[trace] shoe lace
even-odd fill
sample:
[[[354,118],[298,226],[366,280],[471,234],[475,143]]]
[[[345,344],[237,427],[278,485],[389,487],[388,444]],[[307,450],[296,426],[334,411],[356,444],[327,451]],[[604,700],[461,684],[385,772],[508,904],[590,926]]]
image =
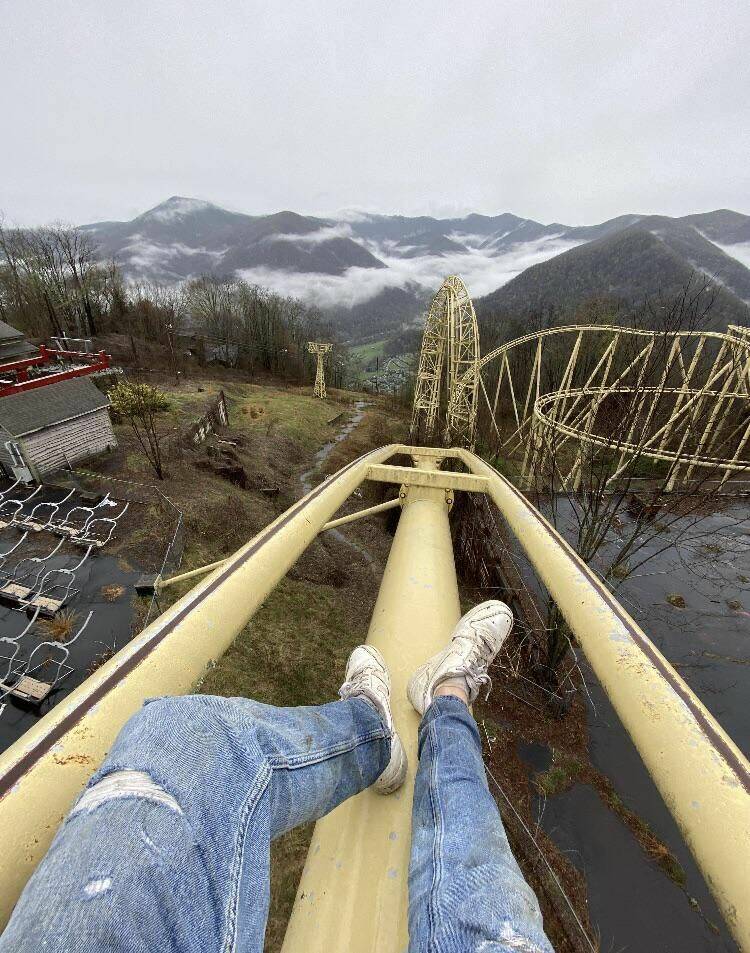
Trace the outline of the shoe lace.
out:
[[[362,679],[354,679],[345,681],[339,689],[338,694],[341,699],[345,699],[356,693],[359,687],[359,683]]]
[[[492,689],[492,680],[488,672],[488,656],[494,656],[495,648],[490,636],[479,627],[474,630],[479,640],[474,646],[468,660],[468,669],[467,676],[479,694],[482,686],[488,686],[483,700],[487,700]]]
[[[363,693],[369,686],[368,682],[371,672],[366,668],[362,668],[350,679],[345,681],[341,686],[338,693],[341,699],[345,699],[354,695]]]

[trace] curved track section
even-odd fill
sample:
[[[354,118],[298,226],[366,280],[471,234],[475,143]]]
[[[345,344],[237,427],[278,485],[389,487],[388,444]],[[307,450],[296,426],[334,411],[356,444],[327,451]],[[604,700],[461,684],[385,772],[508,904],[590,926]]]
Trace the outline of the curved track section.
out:
[[[510,341],[481,358],[477,372],[480,395],[478,431],[481,442],[493,455],[520,459],[521,480],[527,484],[540,473],[551,474],[563,485],[578,487],[584,454],[597,447],[608,451],[608,482],[619,478],[636,457],[669,464],[668,489],[713,471],[721,483],[750,467],[750,331],[731,325],[726,333],[689,331],[661,332],[613,326],[569,326],[544,330]]]
[[[412,442],[473,449],[477,441],[492,458],[516,460],[523,485],[540,480],[578,488],[585,456],[598,448],[607,454],[607,481],[617,480],[638,457],[668,465],[667,489],[711,476],[722,484],[750,467],[750,329],[731,325],[725,333],[705,331],[658,331],[603,325],[555,327],[527,334],[480,356],[477,321],[469,293],[460,277],[449,276],[436,294],[426,319],[413,405]]]

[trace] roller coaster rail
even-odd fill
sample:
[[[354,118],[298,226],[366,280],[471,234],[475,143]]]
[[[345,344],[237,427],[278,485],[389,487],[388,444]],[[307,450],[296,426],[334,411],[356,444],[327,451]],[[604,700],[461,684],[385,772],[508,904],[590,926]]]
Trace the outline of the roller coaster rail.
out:
[[[442,435],[445,445],[474,446],[478,381],[476,370],[479,360],[479,332],[473,304],[465,285],[458,276],[449,276],[436,294],[426,318],[415,389],[412,423],[412,441],[418,441],[421,434],[430,437],[435,435],[438,427],[442,399],[447,403],[445,424]]]
[[[655,331],[604,325],[549,328],[508,342],[483,356],[471,373],[479,380],[481,397],[477,415],[484,420],[483,433],[494,436],[495,452],[508,456],[524,449],[520,477],[522,485],[530,486],[536,473],[544,470],[551,447],[558,456],[565,447],[573,447],[572,465],[559,476],[562,486],[579,489],[585,448],[593,446],[611,450],[618,458],[607,479],[613,484],[637,457],[670,464],[666,490],[688,485],[696,470],[716,472],[723,487],[727,480],[747,470],[750,433],[750,337],[747,329],[730,325],[726,333],[703,331]],[[627,433],[614,436],[603,431],[598,417],[606,401],[618,397],[633,410]],[[567,358],[557,362],[563,374],[545,393],[542,383],[545,342],[555,339],[567,345]],[[487,372],[490,368],[497,369],[494,381]]]
[[[54,708],[0,758],[0,823],[6,860],[0,868],[0,909],[5,919],[69,807],[105,755],[122,725],[150,696],[190,693],[213,661],[220,657],[299,556],[361,484],[372,479],[398,488],[401,511],[367,639],[384,654],[393,678],[394,718],[410,758],[410,775],[402,796],[386,799],[366,790],[317,823],[284,945],[284,953],[373,950],[395,953],[405,948],[411,802],[418,719],[406,700],[406,681],[415,667],[446,643],[460,610],[448,514],[457,492],[484,493],[495,505],[564,616],[678,824],[740,947],[750,950],[750,909],[746,903],[750,849],[750,765],[728,735],[601,581],[517,488],[469,450],[391,445],[361,456],[321,483],[207,576]]]
[[[450,276],[438,292],[427,315],[416,381],[411,441],[473,448],[478,440],[497,457],[512,457],[521,450],[520,483],[527,487],[549,467],[552,452],[567,466],[557,477],[564,488],[579,489],[586,448],[597,447],[612,451],[618,458],[607,480],[613,484],[637,457],[670,464],[666,490],[688,485],[696,472],[715,471],[722,485],[749,467],[750,456],[750,329],[730,325],[726,332],[675,329],[660,331],[610,325],[578,325],[546,328],[509,341],[481,356],[476,317],[466,287],[458,276]],[[614,436],[601,425],[605,410],[617,398],[629,404],[632,417],[626,433]],[[554,343],[552,361],[547,355]]]

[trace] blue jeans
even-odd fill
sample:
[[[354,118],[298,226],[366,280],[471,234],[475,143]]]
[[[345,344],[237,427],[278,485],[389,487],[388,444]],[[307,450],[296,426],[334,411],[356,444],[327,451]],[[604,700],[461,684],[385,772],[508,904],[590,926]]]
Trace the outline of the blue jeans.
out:
[[[27,885],[0,942],[0,953],[38,949],[74,953],[258,953],[262,950],[269,903],[269,855],[271,841],[291,828],[318,818],[372,783],[389,762],[390,735],[373,706],[359,697],[315,707],[276,708],[245,699],[187,696],[152,700],[128,722],[55,837],[49,851]],[[421,721],[419,741],[420,762],[415,783],[409,917],[410,953],[461,953],[465,951],[551,953],[537,902],[512,856],[497,807],[487,787],[478,728],[466,706],[454,697],[437,697]]]

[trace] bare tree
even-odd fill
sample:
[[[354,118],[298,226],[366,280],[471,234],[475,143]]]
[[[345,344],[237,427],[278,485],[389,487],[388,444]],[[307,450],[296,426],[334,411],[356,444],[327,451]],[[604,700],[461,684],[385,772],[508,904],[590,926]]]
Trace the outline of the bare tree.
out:
[[[31,333],[42,333],[46,330],[56,335],[90,336],[96,333],[99,314],[104,300],[103,291],[108,273],[98,260],[96,245],[91,236],[75,228],[57,224],[48,227],[35,229],[0,229],[0,249],[4,262],[2,266],[4,313]]]
[[[48,241],[58,249],[66,274],[66,285],[70,288],[75,306],[79,328],[84,336],[95,335],[97,331],[96,310],[94,300],[94,295],[98,284],[97,279],[101,270],[99,262],[96,243],[90,235],[78,229],[62,225],[55,225],[47,231]]]

